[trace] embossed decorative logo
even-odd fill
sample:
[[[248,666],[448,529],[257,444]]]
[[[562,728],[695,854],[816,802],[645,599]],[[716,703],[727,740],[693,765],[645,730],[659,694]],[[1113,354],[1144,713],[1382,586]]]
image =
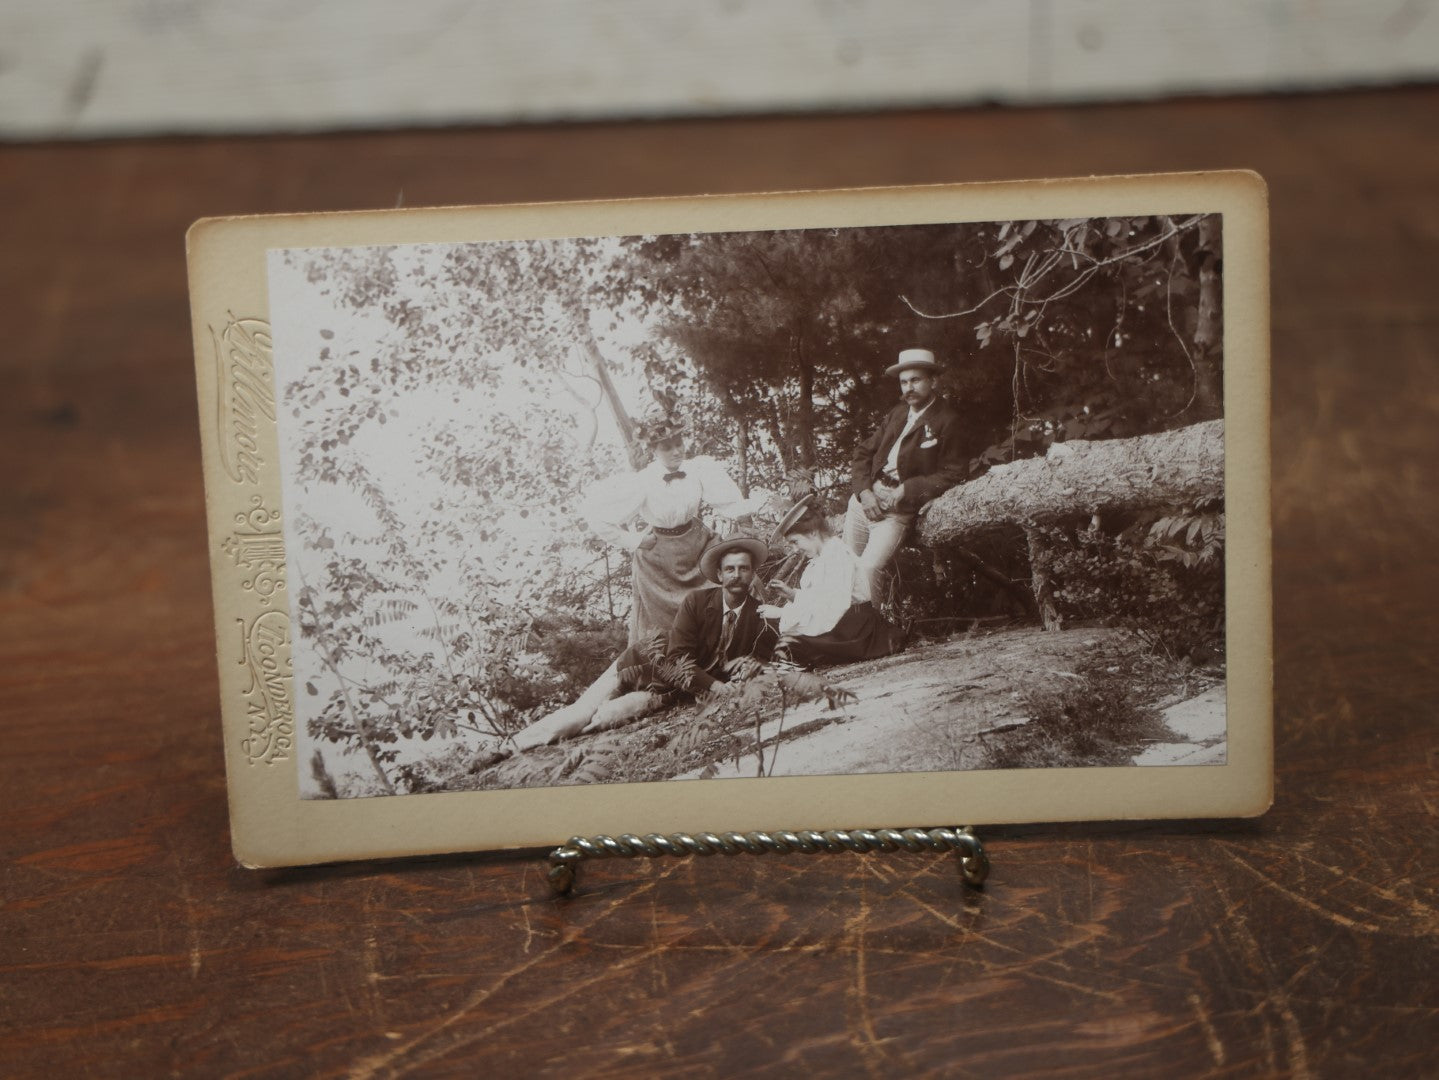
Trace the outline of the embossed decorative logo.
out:
[[[260,451],[260,431],[262,423],[276,421],[273,379],[272,337],[269,323],[261,319],[237,318],[230,312],[230,320],[220,332],[210,327],[214,349],[218,383],[217,408],[220,459],[225,472],[235,483],[256,483],[265,459]]]
[[[239,663],[247,669],[251,682],[243,692],[246,702],[248,733],[241,745],[250,765],[261,763],[268,765],[289,760],[294,747],[294,710],[291,686],[290,660],[285,650],[290,638],[289,619],[283,612],[269,611],[257,617],[246,627],[244,619],[236,619],[240,624],[242,653]]]
[[[236,566],[251,573],[240,583],[243,589],[254,593],[264,607],[270,607],[276,593],[285,590],[284,546],[280,523],[281,513],[264,508],[262,495],[251,496],[251,510],[235,514],[237,530],[221,542],[220,548],[234,560]]]

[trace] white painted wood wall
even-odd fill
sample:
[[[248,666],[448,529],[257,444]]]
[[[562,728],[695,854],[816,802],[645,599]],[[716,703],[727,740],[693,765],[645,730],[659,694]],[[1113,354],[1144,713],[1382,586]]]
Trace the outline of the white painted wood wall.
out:
[[[0,137],[62,137],[163,132],[263,131],[943,105],[991,101],[1028,103],[1433,81],[1439,74],[1439,0],[404,0],[0,0]]]

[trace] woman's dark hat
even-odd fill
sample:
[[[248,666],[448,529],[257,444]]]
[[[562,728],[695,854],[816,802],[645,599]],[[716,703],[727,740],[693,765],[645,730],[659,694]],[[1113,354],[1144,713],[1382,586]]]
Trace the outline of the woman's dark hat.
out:
[[[750,554],[753,568],[757,570],[769,558],[769,549],[763,541],[749,536],[734,536],[727,539],[715,542],[705,549],[700,558],[700,568],[706,578],[712,582],[719,583],[719,564],[725,555],[734,551],[744,551]]]
[[[651,448],[669,439],[685,435],[685,427],[673,416],[665,415],[640,420],[636,423],[634,431],[636,439],[644,445]]]
[[[779,546],[787,535],[795,526],[807,510],[814,505],[817,497],[817,493],[811,493],[801,499],[789,508],[771,534],[769,542],[770,546]]]

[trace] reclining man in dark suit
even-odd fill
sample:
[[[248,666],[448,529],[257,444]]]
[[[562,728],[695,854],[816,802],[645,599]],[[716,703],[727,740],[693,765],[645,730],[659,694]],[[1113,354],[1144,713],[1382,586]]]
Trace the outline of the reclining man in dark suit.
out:
[[[750,537],[735,537],[710,544],[700,556],[700,570],[714,585],[689,591],[682,601],[658,662],[650,657],[649,642],[641,642],[624,650],[616,662],[617,678],[610,684],[595,683],[595,699],[562,709],[518,732],[512,740],[516,749],[525,750],[587,732],[600,731],[626,724],[660,708],[669,692],[677,691],[700,696],[756,674],[771,657],[778,640],[778,631],[759,616],[759,603],[750,591],[756,570],[769,555],[765,543]]]
[[[641,646],[629,648],[618,663],[623,690],[670,688],[699,696],[713,691],[717,685],[754,676],[771,657],[778,640],[777,631],[760,617],[758,602],[750,590],[757,568],[769,556],[764,542],[748,537],[733,537],[710,545],[701,556],[700,567],[705,576],[719,586],[691,590],[682,601],[669,635],[664,663],[654,664]]]

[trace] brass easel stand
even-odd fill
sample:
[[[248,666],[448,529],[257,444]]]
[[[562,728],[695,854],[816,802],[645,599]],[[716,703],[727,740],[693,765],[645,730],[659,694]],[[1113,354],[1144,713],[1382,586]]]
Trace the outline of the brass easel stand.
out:
[[[568,895],[573,891],[579,864],[584,859],[674,856],[696,856],[779,853],[892,852],[902,850],[914,853],[956,851],[964,883],[979,888],[988,875],[990,862],[978,838],[968,826],[919,829],[761,831],[689,834],[685,833],[582,837],[574,837],[550,854],[548,876],[556,895]]]

